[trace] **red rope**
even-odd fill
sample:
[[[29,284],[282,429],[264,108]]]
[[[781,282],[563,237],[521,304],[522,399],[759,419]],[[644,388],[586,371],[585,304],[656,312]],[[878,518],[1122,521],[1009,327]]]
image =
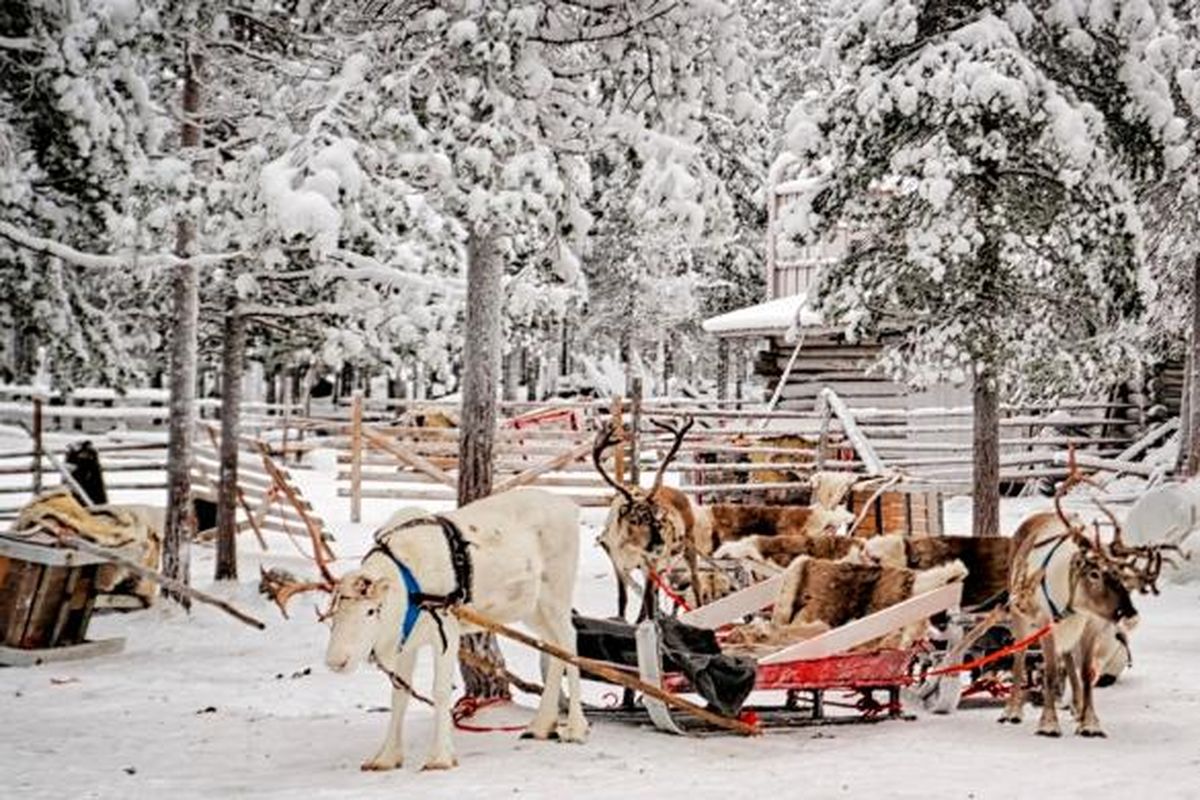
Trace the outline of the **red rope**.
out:
[[[681,608],[686,612],[692,610],[690,606],[683,597],[671,589],[663,579],[657,573],[651,569],[648,573],[650,580],[672,600],[676,607]]]
[[[962,664],[946,666],[926,672],[926,676],[935,676],[969,671],[986,665],[1028,648],[1043,638],[1051,632],[1054,623],[1048,624],[1026,637],[994,652]]]
[[[513,732],[525,730],[526,725],[498,726],[484,726],[467,724],[465,720],[472,718],[481,709],[510,702],[506,697],[481,698],[465,695],[455,703],[452,709],[452,721],[457,729],[468,732],[486,733],[493,732]]]

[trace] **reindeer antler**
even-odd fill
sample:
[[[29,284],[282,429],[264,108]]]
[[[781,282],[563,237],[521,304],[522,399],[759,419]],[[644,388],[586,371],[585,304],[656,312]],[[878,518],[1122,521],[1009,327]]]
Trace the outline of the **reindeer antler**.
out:
[[[1106,546],[1101,543],[1098,524],[1094,531],[1094,540],[1091,544],[1098,558],[1115,571],[1127,585],[1131,585],[1140,592],[1159,594],[1157,583],[1164,565],[1176,566],[1176,562],[1164,553],[1176,552],[1186,559],[1179,545],[1174,543],[1139,545],[1127,545],[1123,539],[1123,528],[1113,511],[1093,493],[1091,498],[1096,507],[1107,517],[1114,531],[1111,543]],[[1055,508],[1060,518],[1077,539],[1087,543],[1080,527],[1070,522],[1061,508],[1061,497],[1076,485],[1085,484],[1096,489],[1103,488],[1092,479],[1079,473],[1073,445],[1069,451],[1068,467],[1070,472],[1055,494]]]
[[[675,437],[670,449],[659,465],[651,492],[657,491],[661,486],[667,467],[680,448],[685,436],[694,424],[694,417],[689,416],[684,418],[683,423],[677,427],[656,419],[650,419],[651,423],[660,429],[670,433]]]
[[[603,467],[603,453],[610,447],[620,442],[621,437],[617,436],[612,420],[608,420],[600,428],[595,439],[592,454],[593,463],[603,480],[618,492],[624,496],[629,503],[634,503],[634,498],[630,491],[621,483],[613,479]]]
[[[1073,488],[1083,480],[1076,462],[1073,444],[1069,450],[1067,477],[1059,485],[1054,496],[1054,505],[1056,513],[1071,537],[1077,540],[1082,537],[1082,526],[1070,519],[1066,514],[1062,506],[1062,498]]]
[[[277,568],[266,570],[260,566],[260,577],[259,592],[273,601],[279,608],[284,617],[288,619],[287,604],[295,594],[311,591],[333,592],[333,583],[328,581],[312,582],[301,581],[285,570]]]

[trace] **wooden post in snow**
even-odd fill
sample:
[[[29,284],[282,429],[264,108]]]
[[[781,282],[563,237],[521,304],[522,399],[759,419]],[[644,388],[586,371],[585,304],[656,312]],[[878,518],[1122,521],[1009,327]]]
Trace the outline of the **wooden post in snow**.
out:
[[[643,396],[643,379],[639,376],[632,379],[631,411],[629,483],[633,486],[640,486],[640,449],[639,434],[641,423]]]
[[[351,440],[350,445],[351,455],[350,484],[351,498],[351,521],[357,523],[361,521],[362,486],[363,440],[362,420],[363,412],[363,401],[361,392],[356,391],[352,397],[351,418]]]
[[[617,435],[619,444],[612,449],[613,457],[613,474],[619,481],[624,480],[625,472],[625,445],[623,441],[623,410],[624,400],[619,396],[613,399],[611,418],[613,429]]]
[[[43,490],[43,400],[40,392],[33,395],[32,423],[33,455],[32,470],[33,492],[36,496]]]

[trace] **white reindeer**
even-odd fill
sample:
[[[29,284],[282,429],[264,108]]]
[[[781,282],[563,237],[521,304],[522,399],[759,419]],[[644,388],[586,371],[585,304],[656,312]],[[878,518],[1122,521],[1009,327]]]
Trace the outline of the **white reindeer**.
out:
[[[462,586],[463,568],[454,564],[452,534],[434,520],[411,519],[408,511],[377,533],[377,546],[364,558],[361,567],[338,580],[329,617],[333,623],[325,661],[334,672],[350,672],[370,657],[393,677],[392,714],[387,734],[377,753],[361,765],[364,770],[389,770],[403,765],[403,725],[416,655],[422,647],[431,646],[435,661],[434,691],[435,723],[433,746],[423,769],[445,769],[457,765],[451,734],[451,686],[462,625],[452,612],[429,598],[455,599],[465,590],[465,604],[500,623],[522,622],[546,640],[573,653],[575,646],[571,609],[579,550],[579,510],[571,500],[538,489],[516,489],[475,502],[445,515],[462,534],[467,555],[466,586]],[[539,739],[557,738],[558,708],[564,669],[568,679],[570,697],[567,723],[561,738],[575,743],[586,740],[588,726],[581,707],[579,668],[552,659],[548,667],[543,695],[537,713],[523,736]]]

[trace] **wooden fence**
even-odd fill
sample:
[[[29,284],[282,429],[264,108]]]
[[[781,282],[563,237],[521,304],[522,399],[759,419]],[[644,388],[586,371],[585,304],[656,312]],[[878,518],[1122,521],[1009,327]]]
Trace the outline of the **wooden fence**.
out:
[[[80,389],[61,394],[33,387],[0,385],[0,423],[15,426],[28,434],[27,444],[0,450],[0,520],[12,519],[35,493],[61,486],[61,477],[49,458],[52,454],[61,460],[69,443],[90,439],[100,454],[108,492],[166,491],[167,423],[166,392],[156,389],[133,389],[120,393],[105,389]],[[311,444],[303,441],[304,429],[290,423],[299,407],[248,402],[242,406],[241,433],[248,440],[264,440],[273,454],[295,454]],[[197,400],[198,426],[196,436],[198,464],[204,461],[207,430],[220,405],[219,399]],[[254,463],[263,470],[257,454],[247,461],[248,481],[253,482]],[[194,470],[193,478],[203,487],[203,474]]]

